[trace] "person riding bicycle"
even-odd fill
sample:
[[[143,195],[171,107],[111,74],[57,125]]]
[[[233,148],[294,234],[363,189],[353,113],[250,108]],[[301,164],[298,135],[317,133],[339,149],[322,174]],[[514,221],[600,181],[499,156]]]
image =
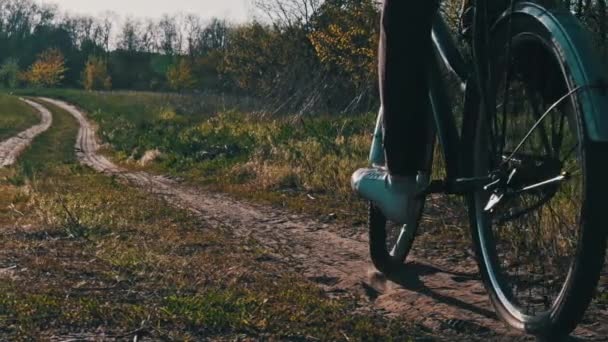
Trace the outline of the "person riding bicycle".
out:
[[[438,0],[383,0],[380,36],[380,44],[378,53],[381,108],[383,114],[384,144],[386,167],[376,167],[359,169],[352,175],[351,184],[354,191],[364,198],[374,203],[390,221],[405,224],[407,220],[408,206],[415,195],[425,187],[428,177],[420,174],[425,154],[422,146],[429,124],[430,106],[428,94],[427,75],[429,63],[433,59],[431,28],[439,4]],[[468,27],[472,20],[472,0],[464,0],[462,7],[462,33],[468,36]]]
[[[463,50],[450,40],[449,16],[435,16],[439,0],[383,0],[379,54],[380,114],[370,151],[371,168],[358,169],[351,178],[352,188],[371,203],[368,222],[370,255],[373,265],[389,279],[401,277],[417,233],[416,224],[426,197],[426,191],[461,195],[467,199],[471,242],[482,280],[498,317],[514,329],[547,341],[565,340],[583,318],[596,293],[598,281],[604,271],[608,237],[608,219],[601,204],[608,189],[608,119],[607,71],[593,45],[593,38],[568,7],[557,1],[473,0],[474,9],[461,12],[461,25],[471,28],[461,32],[469,46]],[[455,78],[471,88],[463,89],[462,128],[459,134],[449,95],[443,94],[452,84],[435,79],[445,67]],[[433,143],[430,138],[436,138],[444,150],[446,177],[437,187],[428,188]],[[436,42],[432,42],[431,29],[437,23]],[[385,157],[378,156],[381,137]],[[427,76],[433,77],[432,90],[427,83]],[[429,104],[432,94],[434,107]]]

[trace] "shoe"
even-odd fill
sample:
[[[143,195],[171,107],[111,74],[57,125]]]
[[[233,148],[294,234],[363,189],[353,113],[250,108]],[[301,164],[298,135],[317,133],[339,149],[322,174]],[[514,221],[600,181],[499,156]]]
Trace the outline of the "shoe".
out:
[[[424,177],[400,177],[390,176],[386,169],[378,168],[364,168],[356,171],[351,178],[351,185],[354,191],[364,198],[374,203],[382,212],[387,219],[398,224],[408,224],[408,209],[418,193],[424,188]]]

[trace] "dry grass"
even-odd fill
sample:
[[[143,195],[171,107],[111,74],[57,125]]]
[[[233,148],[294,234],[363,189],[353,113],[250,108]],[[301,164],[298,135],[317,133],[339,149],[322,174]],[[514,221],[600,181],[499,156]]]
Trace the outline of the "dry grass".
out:
[[[228,192],[237,196],[289,208],[295,211],[336,219],[346,224],[360,225],[365,218],[365,204],[352,194],[349,178],[353,171],[366,165],[375,114],[321,115],[311,117],[289,116],[273,116],[266,113],[245,111],[249,106],[233,102],[229,105],[216,98],[204,96],[191,96],[180,103],[179,98],[159,94],[122,92],[106,93],[88,93],[76,91],[51,91],[49,95],[63,98],[84,108],[91,119],[100,125],[102,139],[106,144],[105,152],[116,162],[128,168],[145,170],[172,175],[213,190]],[[147,151],[161,151],[157,158],[143,166],[139,162]]]

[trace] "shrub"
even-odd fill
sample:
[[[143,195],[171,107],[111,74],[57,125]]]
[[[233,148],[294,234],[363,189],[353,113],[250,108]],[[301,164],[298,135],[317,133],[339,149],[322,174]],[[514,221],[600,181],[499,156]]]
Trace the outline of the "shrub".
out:
[[[17,87],[19,82],[19,72],[20,72],[18,63],[17,59],[9,58],[0,66],[0,79],[4,85],[8,87],[13,89]]]
[[[83,73],[83,84],[85,89],[90,91],[93,90],[110,90],[112,86],[111,78],[108,74],[107,62],[100,58],[95,56],[90,56],[85,66]]]
[[[38,56],[38,60],[22,75],[22,78],[31,85],[45,87],[53,87],[58,85],[61,83],[65,76],[66,71],[68,70],[65,65],[65,59],[63,53],[58,49],[53,48],[46,50]]]
[[[178,91],[189,90],[193,89],[196,85],[196,80],[193,74],[192,65],[184,58],[180,58],[177,63],[169,67],[166,75],[169,86],[174,90]]]

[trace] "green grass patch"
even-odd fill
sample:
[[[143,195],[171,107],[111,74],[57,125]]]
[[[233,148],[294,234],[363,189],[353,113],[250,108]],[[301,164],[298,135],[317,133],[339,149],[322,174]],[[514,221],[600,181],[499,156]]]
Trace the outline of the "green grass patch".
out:
[[[214,190],[231,192],[236,195],[288,207],[294,210],[338,218],[349,223],[361,222],[365,206],[350,192],[349,177],[354,170],[365,165],[376,114],[299,116],[272,115],[265,113],[248,111],[247,106],[234,101],[228,104],[217,96],[195,95],[183,96],[162,94],[121,92],[101,93],[70,90],[52,90],[44,94],[66,100],[83,108],[91,119],[99,124],[101,138],[109,147],[105,150],[114,160],[134,169],[145,169],[173,175]]]
[[[35,109],[23,102],[17,97],[0,93],[0,141],[5,140],[15,135],[40,122],[40,118]]]
[[[44,327],[46,322],[60,314],[60,300],[46,295],[28,293],[24,294],[16,289],[12,288],[0,288],[2,291],[0,298],[0,322],[4,321],[9,324],[19,322],[20,328],[25,330],[37,327]]]
[[[74,148],[79,127],[78,122],[67,112],[62,110],[55,106],[43,101],[38,101],[53,113],[53,125],[45,132],[36,138],[25,152],[20,157],[17,164],[23,171],[26,176],[31,176],[38,173],[43,173],[57,165],[75,165],[76,157]]]

